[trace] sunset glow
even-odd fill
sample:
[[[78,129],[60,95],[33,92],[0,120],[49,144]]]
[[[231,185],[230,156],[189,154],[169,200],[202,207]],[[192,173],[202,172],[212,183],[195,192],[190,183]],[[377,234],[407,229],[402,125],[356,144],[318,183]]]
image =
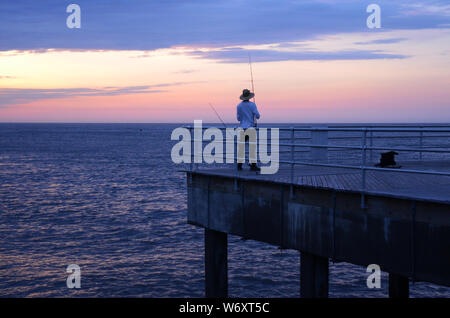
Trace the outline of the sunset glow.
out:
[[[4,50],[0,52],[0,122],[192,122],[195,118],[207,122],[217,122],[217,118],[208,106],[209,102],[213,103],[224,119],[229,122],[235,121],[235,107],[242,89],[251,87],[247,52],[254,55],[253,68],[255,80],[256,101],[263,115],[260,122],[426,122],[450,120],[450,78],[447,73],[450,68],[450,29],[440,28],[409,30],[392,30],[380,32],[349,32],[318,36],[312,39],[286,42],[275,42],[246,45],[206,45],[194,44],[149,50],[111,49],[77,49],[47,48],[40,50]]]

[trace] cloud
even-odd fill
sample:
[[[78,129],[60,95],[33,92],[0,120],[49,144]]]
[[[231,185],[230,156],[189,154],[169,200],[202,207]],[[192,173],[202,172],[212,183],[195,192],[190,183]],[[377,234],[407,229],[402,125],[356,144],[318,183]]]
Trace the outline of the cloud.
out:
[[[364,0],[330,1],[318,1],[232,0],[203,1],[199,0],[126,0],[104,1],[76,0],[81,8],[82,29],[67,29],[65,21],[68,14],[64,11],[67,3],[56,0],[14,0],[16,1],[0,1],[0,50],[33,50],[44,53],[46,49],[93,50],[141,50],[146,51],[177,46],[215,47],[238,46],[303,41],[334,34],[357,32],[376,32],[391,31],[395,29],[416,29],[439,28],[450,23],[448,4],[443,1],[426,1],[412,0],[405,4],[398,1],[384,0],[377,0],[382,9],[382,29],[376,31],[367,29],[366,24],[367,13],[366,8],[371,1]]]
[[[360,45],[379,44],[393,44],[401,42],[407,40],[406,38],[390,38],[386,39],[379,39],[370,41],[362,42],[356,42],[354,43]]]
[[[416,3],[410,3],[402,5],[405,7],[404,13],[406,15],[414,15],[412,16],[421,15],[438,15],[448,17],[450,17],[450,5],[448,2],[438,1],[426,1],[428,2]]]
[[[183,69],[185,70],[180,70],[173,73],[180,74],[189,74],[197,72],[199,70],[189,69]]]
[[[188,84],[192,82],[175,82],[173,83],[165,83],[150,85],[137,86],[115,87],[111,86],[93,89],[91,88],[72,88],[50,89],[18,88],[0,88],[0,107],[5,107],[17,104],[23,104],[39,100],[48,99],[55,99],[73,97],[113,96],[136,94],[149,94],[165,92],[162,88]]]
[[[248,55],[250,52],[252,62],[266,62],[285,61],[324,60],[361,60],[384,59],[400,59],[407,58],[408,56],[397,54],[384,53],[383,51],[377,50],[356,50],[330,51],[315,51],[311,50],[297,51],[281,51],[264,49],[256,50],[248,50],[241,48],[226,48],[218,50],[212,50],[204,51],[198,50],[188,53],[198,58],[214,59],[224,63],[248,63]]]

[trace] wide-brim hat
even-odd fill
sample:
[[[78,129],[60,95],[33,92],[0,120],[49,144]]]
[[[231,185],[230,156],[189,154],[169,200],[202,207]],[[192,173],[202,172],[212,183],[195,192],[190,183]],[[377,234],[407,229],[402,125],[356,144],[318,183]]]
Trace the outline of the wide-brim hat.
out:
[[[244,89],[241,96],[240,97],[241,100],[249,100],[254,97],[255,94],[251,92],[249,91],[251,90],[245,89]]]

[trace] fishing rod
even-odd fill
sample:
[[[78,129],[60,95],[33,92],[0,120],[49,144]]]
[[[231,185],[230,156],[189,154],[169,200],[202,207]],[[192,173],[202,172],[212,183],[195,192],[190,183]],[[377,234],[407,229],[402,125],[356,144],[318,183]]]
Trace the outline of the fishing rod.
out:
[[[214,107],[211,103],[208,103],[215,113],[216,115],[219,119],[223,125],[225,129],[226,134],[230,133],[228,132],[228,128],[224,122],[221,117],[218,113]],[[234,136],[230,135],[233,140],[234,140]]]
[[[252,69],[252,65],[250,52],[248,53],[249,61],[250,72],[251,78],[252,92],[255,93],[254,88],[253,74]],[[256,103],[255,96],[253,96],[253,102]]]
[[[215,113],[216,115],[222,123],[225,128],[227,128],[226,124],[224,122],[214,107],[211,103],[208,103]]]
[[[254,95],[253,97],[253,101],[256,105],[255,92],[254,87],[253,74],[252,69],[251,56],[249,51],[248,53],[249,61],[250,71],[251,79],[252,91]],[[255,127],[257,127],[257,120],[255,115],[253,119],[254,121]]]
[[[249,61],[251,80],[252,88],[252,92],[255,93],[254,88],[254,84],[252,67],[251,56],[249,51],[248,53]],[[218,113],[214,107],[211,103],[208,103],[225,128],[227,128],[226,124],[224,122],[221,117]],[[255,128],[257,125],[257,120],[255,116],[254,118]],[[253,101],[256,105],[256,100],[254,95],[253,97]]]

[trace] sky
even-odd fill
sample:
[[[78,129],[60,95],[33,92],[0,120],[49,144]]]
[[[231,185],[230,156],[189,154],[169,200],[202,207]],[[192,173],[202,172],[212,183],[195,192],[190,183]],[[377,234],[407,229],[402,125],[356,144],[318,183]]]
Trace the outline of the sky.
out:
[[[426,123],[450,123],[450,1],[418,1],[306,0],[207,0],[110,0],[33,1],[1,0],[0,5],[0,122],[173,122],[192,123],[196,118],[208,122],[218,122],[218,118],[208,103],[212,103],[225,122],[236,122],[236,109],[242,89],[251,87],[249,57],[251,57],[254,82],[255,100],[261,114],[261,123],[285,122],[290,123],[398,123],[403,122]],[[66,7],[73,2],[81,7],[81,28],[68,28]],[[366,21],[370,14],[365,9],[373,2],[381,7],[381,28],[368,29]]]

